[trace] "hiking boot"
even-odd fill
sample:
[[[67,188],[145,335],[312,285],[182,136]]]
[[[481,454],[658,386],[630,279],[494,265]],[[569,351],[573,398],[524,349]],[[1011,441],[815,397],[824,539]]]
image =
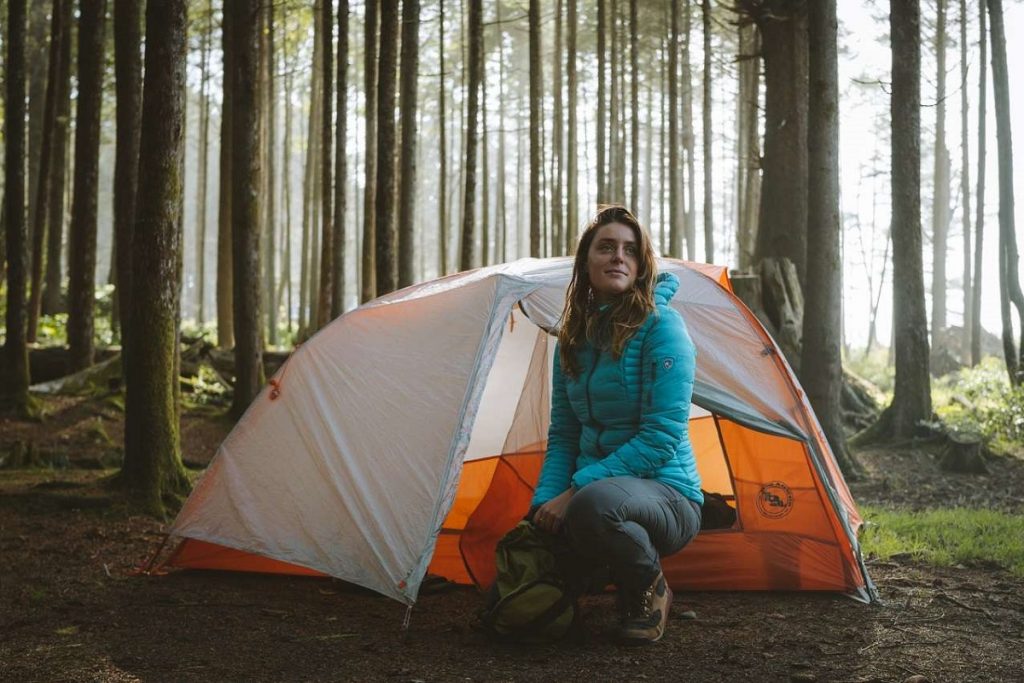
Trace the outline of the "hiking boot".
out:
[[[647,588],[638,592],[622,592],[621,619],[617,635],[618,639],[626,643],[635,644],[653,643],[661,639],[664,633],[673,597],[673,593],[669,587],[663,573],[659,572],[657,576]]]

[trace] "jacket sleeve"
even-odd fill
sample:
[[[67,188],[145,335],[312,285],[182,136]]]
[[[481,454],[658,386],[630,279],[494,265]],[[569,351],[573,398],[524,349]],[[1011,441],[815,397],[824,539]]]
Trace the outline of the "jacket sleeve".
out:
[[[561,368],[558,346],[556,345],[553,365],[551,403],[551,415],[546,454],[531,506],[537,506],[569,489],[572,476],[576,469],[576,461],[579,454],[579,445],[581,430],[581,423],[570,405],[566,389],[566,380]]]
[[[580,488],[600,479],[618,476],[644,477],[651,474],[674,457],[682,440],[687,438],[689,414],[695,374],[695,347],[690,339],[681,316],[673,309],[661,308],[657,319],[643,341],[642,356],[642,384],[640,419],[637,433],[627,442],[604,458],[577,471],[572,478],[573,486]]]

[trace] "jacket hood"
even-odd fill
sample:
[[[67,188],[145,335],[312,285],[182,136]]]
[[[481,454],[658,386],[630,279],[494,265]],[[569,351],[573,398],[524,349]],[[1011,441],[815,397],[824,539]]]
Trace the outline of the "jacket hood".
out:
[[[656,307],[667,305],[678,289],[680,283],[678,278],[674,273],[663,272],[657,275],[654,293],[654,302]]]

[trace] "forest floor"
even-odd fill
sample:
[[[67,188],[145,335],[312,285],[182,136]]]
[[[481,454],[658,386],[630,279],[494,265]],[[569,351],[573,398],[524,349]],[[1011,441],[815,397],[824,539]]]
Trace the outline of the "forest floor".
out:
[[[904,681],[917,674],[931,681],[1007,681],[1024,679],[1024,580],[994,565],[933,567],[901,555],[867,562],[884,604],[869,606],[836,594],[790,593],[678,593],[669,630],[660,644],[642,648],[619,647],[606,633],[612,623],[613,595],[585,598],[582,625],[568,640],[549,646],[523,646],[493,642],[473,625],[481,599],[475,590],[442,584],[422,593],[406,633],[401,628],[406,609],[400,604],[336,580],[190,571],[143,577],[132,572],[159,545],[165,523],[127,511],[103,485],[122,434],[123,412],[110,400],[49,398],[44,421],[28,422],[0,418],[0,458],[30,444],[36,458],[53,466],[0,471],[0,681],[454,681],[675,680]],[[989,475],[949,476],[938,471],[934,454],[922,449],[861,451],[870,476],[852,487],[858,501],[875,507],[923,509],[960,506],[1024,513],[1024,460],[1000,457]],[[231,424],[205,412],[185,411],[182,430],[185,459],[196,467],[206,464]],[[687,606],[696,612],[696,619],[681,618]]]

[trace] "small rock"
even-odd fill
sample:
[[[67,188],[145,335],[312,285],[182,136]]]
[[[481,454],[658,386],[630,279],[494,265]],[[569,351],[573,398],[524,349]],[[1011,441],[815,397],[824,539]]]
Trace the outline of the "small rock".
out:
[[[904,679],[903,683],[930,683],[930,679],[922,675],[912,675]]]
[[[816,675],[810,672],[797,672],[790,675],[790,681],[794,683],[809,683],[817,680]]]

